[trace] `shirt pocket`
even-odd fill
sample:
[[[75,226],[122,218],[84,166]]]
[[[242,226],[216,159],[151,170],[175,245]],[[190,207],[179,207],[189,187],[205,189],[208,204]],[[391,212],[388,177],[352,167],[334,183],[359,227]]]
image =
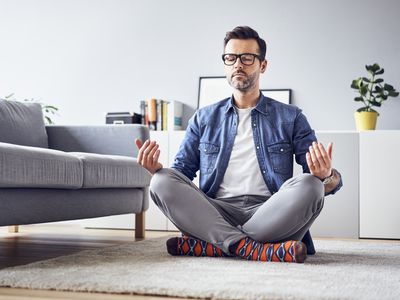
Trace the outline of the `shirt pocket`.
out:
[[[204,174],[208,174],[212,172],[215,167],[216,162],[219,152],[220,148],[218,145],[206,142],[200,142],[199,144],[200,160],[200,171]]]
[[[293,171],[290,169],[293,168],[293,154],[291,144],[287,142],[280,142],[267,146],[268,152],[272,166],[274,172],[282,174],[288,174]]]

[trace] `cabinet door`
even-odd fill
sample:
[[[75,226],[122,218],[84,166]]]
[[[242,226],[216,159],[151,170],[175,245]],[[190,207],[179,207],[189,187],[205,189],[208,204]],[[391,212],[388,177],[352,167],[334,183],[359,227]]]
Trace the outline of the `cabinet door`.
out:
[[[332,155],[333,165],[342,175],[343,182],[343,186],[336,194],[325,197],[324,206],[320,214],[313,224],[310,230],[314,237],[359,238],[358,225],[359,225],[358,214],[358,205],[359,193],[358,189],[359,173],[359,161],[358,157],[359,153],[358,132],[336,132],[320,131],[316,133],[318,140],[327,146],[329,142],[333,142],[333,151]],[[301,168],[296,164],[296,173],[302,173]]]
[[[366,131],[360,133],[360,237],[365,238],[385,238],[400,239],[400,210],[399,183],[400,157],[399,153],[400,145],[400,131]]]
[[[146,224],[145,226],[146,230],[167,230],[167,219],[150,197],[149,200],[149,207],[146,213]],[[169,160],[168,156],[169,150],[169,140],[167,131],[150,131],[150,139],[155,141],[159,144],[160,154],[159,160],[164,167],[169,167]]]

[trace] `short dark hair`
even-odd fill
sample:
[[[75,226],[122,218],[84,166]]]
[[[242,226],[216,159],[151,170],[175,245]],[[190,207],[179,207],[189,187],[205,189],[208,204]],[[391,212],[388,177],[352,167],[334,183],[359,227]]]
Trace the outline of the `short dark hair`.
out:
[[[266,50],[267,50],[266,43],[263,39],[259,37],[258,33],[253,29],[247,26],[237,26],[232,30],[227,32],[225,37],[224,40],[224,49],[228,42],[232,39],[245,39],[243,40],[251,39],[255,39],[258,44],[260,51],[259,55],[260,55],[261,60],[265,60]]]

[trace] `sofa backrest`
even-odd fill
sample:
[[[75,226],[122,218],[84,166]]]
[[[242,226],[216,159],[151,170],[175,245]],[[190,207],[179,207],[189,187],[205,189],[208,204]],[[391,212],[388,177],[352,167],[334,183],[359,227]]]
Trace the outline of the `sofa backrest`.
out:
[[[11,101],[0,99],[0,142],[8,143],[26,146],[31,146],[35,147],[48,148],[48,140],[43,117],[41,105],[37,103],[23,102]]]

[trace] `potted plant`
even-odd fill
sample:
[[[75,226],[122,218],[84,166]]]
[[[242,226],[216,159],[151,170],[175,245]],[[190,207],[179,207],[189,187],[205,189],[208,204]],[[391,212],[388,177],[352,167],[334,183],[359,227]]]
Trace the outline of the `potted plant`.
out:
[[[380,107],[384,101],[385,101],[390,97],[397,97],[399,94],[392,85],[384,83],[383,78],[376,78],[384,73],[384,69],[380,67],[377,63],[370,65],[366,65],[366,69],[369,74],[369,78],[364,77],[360,77],[352,81],[351,88],[355,89],[359,95],[353,99],[364,104],[354,113],[357,130],[375,130],[377,118],[380,114],[371,107]]]

